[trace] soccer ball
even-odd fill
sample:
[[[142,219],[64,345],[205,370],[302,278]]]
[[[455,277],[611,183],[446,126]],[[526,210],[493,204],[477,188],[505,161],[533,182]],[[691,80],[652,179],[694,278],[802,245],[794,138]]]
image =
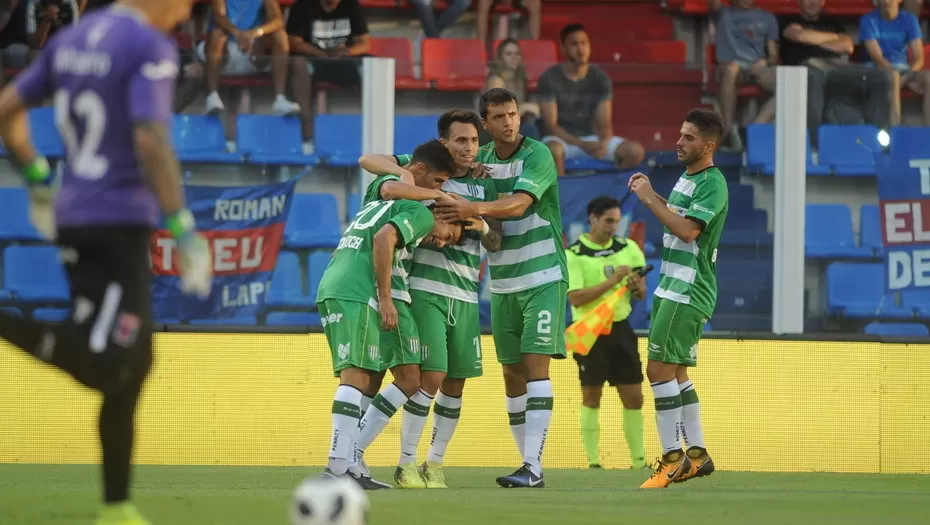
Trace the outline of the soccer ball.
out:
[[[352,479],[342,478],[323,477],[304,480],[294,491],[290,512],[292,525],[366,525],[369,505],[368,498],[362,489]]]

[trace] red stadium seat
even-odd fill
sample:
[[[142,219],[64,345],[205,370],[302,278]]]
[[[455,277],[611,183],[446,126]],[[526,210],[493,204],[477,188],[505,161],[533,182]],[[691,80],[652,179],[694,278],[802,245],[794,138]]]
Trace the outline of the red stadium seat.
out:
[[[476,39],[450,39],[428,38],[423,40],[422,55],[422,65],[423,79],[432,82],[437,89],[448,91],[474,91],[480,89],[485,83],[487,71],[486,66],[487,61],[483,43]]]
[[[636,41],[604,43],[593,47],[591,61],[595,63],[609,63],[613,62],[631,64],[661,64],[684,65],[686,61],[686,45],[683,41],[670,40],[666,41]]]
[[[370,54],[381,57],[395,58],[395,89],[412,90],[425,89],[429,87],[428,81],[417,79],[414,74],[413,57],[410,39],[404,38],[371,38]]]
[[[535,84],[543,73],[552,66],[558,63],[558,55],[555,43],[549,40],[520,40],[519,43],[527,75],[531,84]],[[501,39],[493,42],[492,48],[495,58]]]

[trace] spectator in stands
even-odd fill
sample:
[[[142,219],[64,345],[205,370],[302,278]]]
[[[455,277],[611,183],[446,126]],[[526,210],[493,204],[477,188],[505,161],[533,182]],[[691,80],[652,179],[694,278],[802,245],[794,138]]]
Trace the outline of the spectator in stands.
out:
[[[719,101],[729,147],[733,149],[742,149],[738,126],[735,117],[738,94],[737,87],[741,84],[755,84],[770,94],[775,92],[775,67],[779,63],[778,42],[779,38],[777,21],[771,13],[753,7],[753,0],[734,0],[732,7],[723,5],[721,0],[709,0],[709,6],[716,25],[716,61],[718,65],[717,75],[720,84]],[[774,98],[770,98],[759,111],[755,122],[768,122],[774,115]]]
[[[0,77],[4,68],[21,69],[27,65],[30,57],[30,50],[28,45],[25,25],[26,15],[26,0],[13,0],[8,9],[1,13],[5,20],[0,20],[4,25],[0,32]]]
[[[885,71],[890,79],[888,92],[891,117],[891,125],[895,126],[901,124],[901,101],[900,94],[902,87],[921,95],[923,99],[922,109],[925,126],[930,126],[930,72],[922,70],[924,66],[924,52],[922,35],[917,17],[908,11],[900,11],[901,0],[879,0],[880,7],[861,17],[859,28],[860,38],[867,52],[867,64]]]
[[[552,151],[560,176],[564,174],[565,162],[583,156],[615,162],[622,168],[631,168],[641,164],[645,154],[642,144],[614,136],[612,128],[612,100],[613,88],[611,80],[606,73],[597,66],[589,63],[591,51],[590,39],[582,24],[570,24],[562,29],[560,36],[562,47],[568,61],[554,66],[543,73],[538,83],[537,96],[542,116],[544,136],[542,140]]]
[[[287,28],[293,57],[291,66],[295,95],[300,106],[304,141],[303,150],[306,155],[313,154],[313,122],[312,97],[313,81],[322,82],[345,86],[359,85],[360,81],[360,61],[356,58],[369,54],[370,42],[367,22],[357,0],[297,0],[291,7]]]
[[[269,68],[268,58],[270,54],[270,68],[276,97],[271,110],[280,115],[298,114],[300,107],[286,98],[289,44],[284,28],[283,15],[278,0],[213,0],[213,26],[205,43],[198,46],[198,52],[205,61],[205,76],[207,91],[206,108],[207,114],[217,114],[225,111],[225,106],[218,92],[220,74],[233,75],[247,75],[266,72]]]
[[[419,18],[422,24],[425,36],[429,38],[436,38],[440,37],[442,32],[454,25],[461,16],[470,7],[471,0],[447,0],[447,7],[438,19],[435,16],[433,5],[435,0],[410,0],[417,12]]]
[[[784,65],[795,66],[808,66],[808,127],[812,132],[811,138],[824,119],[824,98],[827,74],[833,69],[847,64],[854,47],[853,40],[846,33],[842,22],[822,14],[824,0],[799,0],[800,13],[783,16],[778,20],[782,39],[779,46],[781,61]]]
[[[28,44],[32,51],[37,51],[43,47],[50,37],[63,27],[77,21],[87,4],[87,0],[27,0],[26,7],[26,31]]]
[[[476,15],[477,36],[486,47],[489,41],[490,14],[495,5],[499,3],[509,7],[516,1],[519,5],[527,14],[530,37],[535,40],[539,39],[541,35],[541,16],[542,4],[541,0],[477,0]]]
[[[19,4],[19,0],[0,0],[0,32],[5,28],[12,18],[15,11]]]
[[[515,39],[508,38],[500,43],[497,49],[495,60],[491,63],[490,70],[485,87],[485,91],[495,88],[503,88],[515,94],[521,115],[521,134],[539,140],[538,120],[540,115],[539,105],[528,101],[528,77],[525,69],[519,44]]]

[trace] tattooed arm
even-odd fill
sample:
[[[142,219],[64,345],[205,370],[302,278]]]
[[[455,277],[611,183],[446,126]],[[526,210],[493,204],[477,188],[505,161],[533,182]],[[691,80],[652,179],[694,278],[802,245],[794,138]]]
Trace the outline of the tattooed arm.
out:
[[[488,252],[496,252],[500,250],[502,246],[502,233],[503,229],[501,221],[493,218],[483,218],[484,222],[488,225],[488,232],[481,234],[481,243]]]

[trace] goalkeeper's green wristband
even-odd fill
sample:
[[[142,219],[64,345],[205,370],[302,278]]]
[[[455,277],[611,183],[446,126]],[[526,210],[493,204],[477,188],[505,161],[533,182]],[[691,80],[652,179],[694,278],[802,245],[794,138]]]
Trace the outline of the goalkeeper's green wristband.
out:
[[[51,172],[48,162],[43,156],[38,156],[22,168],[22,172],[27,182],[33,184],[39,184],[47,182],[50,178]]]
[[[184,209],[166,218],[166,225],[168,230],[175,239],[179,239],[194,229],[195,223],[193,215],[188,209]]]

